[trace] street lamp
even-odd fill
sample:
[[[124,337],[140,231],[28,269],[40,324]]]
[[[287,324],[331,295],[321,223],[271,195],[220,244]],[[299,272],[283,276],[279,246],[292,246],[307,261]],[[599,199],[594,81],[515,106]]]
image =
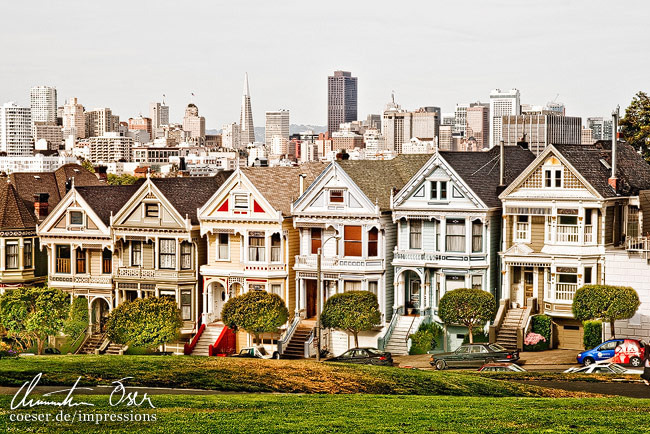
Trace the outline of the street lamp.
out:
[[[320,246],[317,250],[317,285],[318,289],[317,310],[317,325],[316,323],[317,331],[317,361],[321,361],[321,339],[322,335],[321,328],[321,316],[323,297],[323,292],[321,274],[321,270],[322,250]],[[331,236],[325,239],[321,244],[323,246],[331,239],[340,240],[341,237],[337,230],[336,235]]]

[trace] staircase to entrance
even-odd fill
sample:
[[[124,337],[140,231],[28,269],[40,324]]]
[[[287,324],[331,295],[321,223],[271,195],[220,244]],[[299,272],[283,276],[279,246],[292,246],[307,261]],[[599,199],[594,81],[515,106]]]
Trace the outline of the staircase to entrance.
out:
[[[390,337],[388,342],[385,347],[385,351],[389,352],[393,355],[408,355],[408,336],[416,332],[423,318],[419,316],[400,316]]]
[[[497,333],[496,339],[496,343],[508,349],[517,349],[517,338],[518,330],[526,326],[522,322],[526,310],[522,308],[510,308],[507,312],[502,324]]]
[[[207,324],[191,354],[201,356],[209,356],[209,349],[210,345],[214,345],[217,339],[221,333],[224,328],[224,324],[214,323]]]
[[[297,359],[305,357],[304,347],[305,343],[309,338],[312,330],[310,327],[298,326],[291,337],[289,342],[284,350],[282,354],[282,358],[293,359]]]
[[[96,333],[98,334],[93,334],[87,338],[77,352],[77,354],[95,354],[99,350],[101,354],[119,355],[122,350],[123,350],[124,346],[111,342],[107,344],[109,345],[104,345],[106,340],[106,334]]]
[[[525,306],[521,307],[520,306],[512,307],[509,299],[505,299],[501,300],[499,308],[493,324],[489,328],[489,332],[490,342],[498,344],[508,349],[514,349],[523,350],[523,344],[525,335],[531,316],[537,313],[537,298],[527,298]]]

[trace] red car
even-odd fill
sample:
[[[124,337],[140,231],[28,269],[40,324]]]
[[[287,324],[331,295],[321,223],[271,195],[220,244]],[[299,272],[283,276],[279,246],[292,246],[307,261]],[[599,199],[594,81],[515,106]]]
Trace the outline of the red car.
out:
[[[623,342],[616,346],[614,355],[611,360],[612,363],[620,364],[624,365],[641,366],[641,361],[643,360],[644,356],[645,347],[641,345],[639,341],[630,339],[624,339]]]

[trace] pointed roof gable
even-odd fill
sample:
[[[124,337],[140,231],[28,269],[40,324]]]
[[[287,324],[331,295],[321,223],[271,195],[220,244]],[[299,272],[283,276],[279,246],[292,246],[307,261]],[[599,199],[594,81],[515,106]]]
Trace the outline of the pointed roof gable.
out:
[[[36,222],[33,214],[29,211],[21,198],[20,198],[12,184],[5,182],[0,182],[0,229],[32,229],[36,227]]]
[[[489,207],[501,207],[499,196],[500,191],[499,187],[500,153],[498,146],[484,152],[440,151],[440,155],[463,180],[472,191]],[[505,158],[505,169],[504,184],[508,185],[513,181],[534,161],[535,157],[533,153],[518,146],[505,146],[504,150]]]
[[[431,154],[401,154],[390,160],[345,160],[336,162],[372,202],[378,204],[381,210],[389,210],[391,193],[394,188],[398,190],[402,188],[420,169],[431,157]]]
[[[251,167],[241,167],[241,172],[253,183],[255,187],[274,208],[279,211],[285,216],[291,215],[291,205],[300,195],[300,188],[299,175],[305,174],[304,185],[305,190],[323,170],[326,166],[322,163],[318,162],[311,163],[305,163],[299,166]]]
[[[110,226],[110,216],[116,214],[127,202],[143,184],[144,180],[139,180],[132,185],[119,185],[113,186],[109,185],[101,186],[85,186],[77,187],[75,184],[75,189],[79,194],[106,226]]]

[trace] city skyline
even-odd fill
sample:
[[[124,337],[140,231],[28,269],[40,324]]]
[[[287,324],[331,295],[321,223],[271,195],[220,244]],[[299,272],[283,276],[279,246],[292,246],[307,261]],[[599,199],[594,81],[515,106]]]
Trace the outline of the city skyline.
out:
[[[394,89],[397,103],[410,110],[432,104],[450,113],[457,103],[488,102],[491,89],[520,89],[522,103],[543,104],[556,98],[567,105],[567,115],[584,117],[607,116],[617,104],[624,109],[638,90],[645,90],[646,82],[643,72],[650,62],[643,54],[650,38],[643,30],[642,20],[649,5],[639,2],[625,7],[602,2],[523,6],[511,1],[494,2],[470,2],[469,6],[420,4],[418,15],[402,9],[386,15],[376,12],[383,4],[362,2],[346,5],[345,15],[331,17],[319,26],[302,28],[289,25],[307,14],[315,17],[326,13],[331,4],[310,5],[308,10],[293,1],[270,5],[196,5],[169,13],[174,3],[162,2],[154,10],[143,4],[119,2],[99,19],[94,5],[73,1],[75,14],[44,1],[35,7],[13,2],[8,4],[0,28],[0,38],[16,41],[3,48],[7,60],[0,68],[0,101],[29,106],[29,88],[41,85],[57,87],[60,106],[73,96],[89,110],[107,106],[123,118],[147,115],[150,102],[161,101],[163,93],[170,108],[170,121],[181,122],[186,105],[193,100],[206,118],[206,128],[214,129],[239,119],[242,75],[248,71],[255,100],[254,124],[263,125],[265,112],[283,106],[292,112],[293,123],[327,125],[327,76],[341,68],[360,78],[358,118],[381,113]],[[395,39],[383,39],[384,47],[393,52],[389,63],[380,50],[359,54],[358,47],[366,46],[384,34],[389,28],[391,34],[408,34],[412,43],[406,48]],[[455,27],[431,18],[463,12],[464,23]],[[234,23],[247,16],[251,32],[233,32]],[[286,62],[278,62],[275,47],[279,40],[285,43]],[[354,23],[355,31],[346,40],[329,37],[345,30]],[[23,28],[35,29],[19,41],[14,36]],[[212,26],[215,14],[234,18]],[[279,18],[272,23],[265,21],[272,7]],[[146,14],[151,24],[143,25],[137,17]],[[228,68],[219,67],[223,58],[228,58]],[[266,40],[263,35],[271,30],[275,37]],[[194,44],[185,44],[187,31]],[[619,65],[636,65],[623,71]],[[244,54],[237,47],[248,46]],[[625,41],[626,50],[617,49]],[[122,13],[128,4],[130,14]],[[611,14],[600,13],[606,7]],[[103,22],[113,23],[102,29]],[[508,25],[490,26],[495,22]],[[92,36],[79,38],[79,33]],[[447,59],[442,62],[426,59]]]

